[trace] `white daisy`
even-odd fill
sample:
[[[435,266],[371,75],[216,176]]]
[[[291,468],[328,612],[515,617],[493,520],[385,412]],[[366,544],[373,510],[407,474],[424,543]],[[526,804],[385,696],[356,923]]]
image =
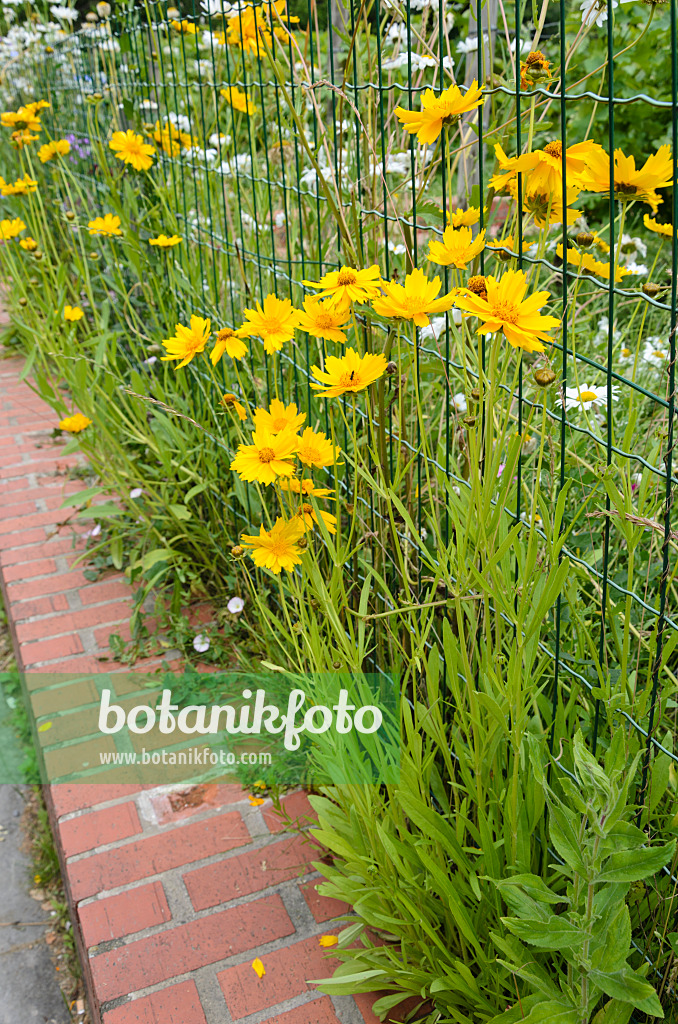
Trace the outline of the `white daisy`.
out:
[[[445,317],[434,317],[430,322],[428,326],[421,328],[420,337],[422,341],[432,339],[437,340],[444,331],[445,329]]]
[[[565,389],[565,397],[564,406],[566,410],[576,408],[588,409],[597,405],[607,406],[607,386],[597,386],[584,383],[580,388],[574,387]],[[619,388],[617,386],[612,386],[612,399],[616,400]]]
[[[459,392],[452,397],[452,404],[456,412],[460,414],[466,413],[467,409],[467,402],[465,394],[463,392]]]
[[[668,358],[669,354],[666,348],[666,344],[664,340],[658,336],[654,336],[647,339],[646,340],[642,355],[644,361],[657,368],[665,367],[668,362]]]

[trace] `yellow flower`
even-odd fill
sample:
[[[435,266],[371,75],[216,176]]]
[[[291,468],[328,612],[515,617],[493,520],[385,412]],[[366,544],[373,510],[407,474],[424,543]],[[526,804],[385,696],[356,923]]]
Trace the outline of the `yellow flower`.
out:
[[[465,226],[458,228],[451,226],[444,231],[442,242],[433,239],[429,243],[428,260],[438,265],[445,266],[451,265],[463,270],[485,247],[485,230],[481,231],[475,240],[473,240],[471,227]]]
[[[438,96],[430,88],[423,94],[421,112],[409,111],[399,106],[395,108],[395,113],[409,134],[417,134],[420,144],[427,144],[435,142],[445,126],[455,123],[461,115],[479,107],[483,104],[482,90],[475,79],[463,95],[458,86],[454,85],[445,90]]]
[[[258,336],[263,340],[265,350],[269,355],[280,349],[285,342],[291,340],[298,325],[298,312],[293,306],[289,299],[280,300],[275,295],[271,294],[264,299],[263,306],[257,302],[256,309],[244,309],[245,322],[239,330],[244,337]]]
[[[318,524],[319,517],[321,517],[330,534],[336,534],[336,526],[337,520],[335,516],[323,510],[317,510],[309,503],[303,503],[296,513],[297,516],[305,529],[312,529],[314,524]]]
[[[339,454],[339,449],[335,449],[330,439],[326,438],[323,432],[316,432],[310,427],[306,427],[298,441],[297,456],[302,463],[311,468],[322,468],[332,465],[337,461]]]
[[[32,252],[38,249],[38,242],[34,239],[29,236],[24,239],[21,239],[19,242],[20,247],[27,251]]]
[[[25,145],[38,139],[38,136],[33,134],[26,130],[16,131],[11,134],[11,139],[14,145],[19,149],[23,149]]]
[[[552,192],[532,191],[529,176],[522,190],[524,212],[532,214],[536,225],[543,228],[546,224],[562,223],[563,219],[562,192],[560,188]],[[566,193],[567,215],[567,223],[571,224],[580,216],[580,212],[569,208],[577,199],[581,190],[577,187],[568,187]],[[508,189],[511,195],[517,200],[517,180],[511,180],[508,185]]]
[[[15,112],[7,112],[0,114],[0,123],[5,127],[9,127],[30,132],[37,132],[41,131],[42,126],[39,119],[41,109],[51,106],[45,101],[39,101],[21,107]]]
[[[292,460],[297,451],[299,440],[294,431],[289,428],[275,434],[261,426],[252,433],[253,444],[248,445],[240,444],[235,457],[229,468],[238,473],[241,479],[248,482],[255,481],[264,484],[271,484],[280,476],[290,476],[294,474],[295,468]]]
[[[156,246],[162,248],[170,248],[180,244],[182,240],[181,236],[176,235],[168,236],[161,234],[155,238],[149,239],[149,244],[152,246]]]
[[[246,52],[251,52],[263,57],[265,53],[265,47],[272,47],[272,37],[267,24],[261,12],[263,8],[247,3],[244,8],[227,20],[227,40],[229,44],[238,46]]]
[[[382,353],[359,355],[353,348],[348,348],[342,357],[329,356],[325,359],[323,369],[313,365],[312,373],[321,383],[311,383],[311,387],[319,391],[318,397],[335,397],[348,392],[357,392],[363,390],[384,374],[387,364],[386,358]]]
[[[567,261],[578,268],[583,272],[593,273],[609,281],[610,273],[610,263],[598,261],[588,252],[580,252],[576,249],[568,248],[567,253]],[[615,282],[619,282],[631,272],[623,267],[617,266],[615,269]],[[562,259],[563,257],[563,247],[561,242],[556,248],[557,255]]]
[[[254,425],[257,430],[263,427],[271,433],[278,433],[290,427],[296,433],[301,427],[306,419],[306,413],[299,413],[295,403],[285,406],[283,402],[277,399],[272,399],[268,412],[262,408],[254,410]]]
[[[317,297],[306,297],[303,304],[305,310],[299,313],[299,328],[315,337],[344,343],[347,339],[343,329],[349,325],[349,310],[347,306],[341,304],[337,305],[331,297],[323,301]]]
[[[672,225],[668,223],[660,223],[655,219],[651,218],[648,214],[644,214],[643,221],[645,227],[654,232],[667,237],[672,237],[676,232]]]
[[[423,327],[429,324],[429,315],[441,313],[450,309],[454,302],[454,293],[449,293],[440,298],[436,298],[441,288],[441,281],[438,276],[429,282],[422,270],[414,268],[411,274],[406,276],[404,285],[389,283],[384,283],[385,296],[374,299],[372,304],[374,309],[378,314],[397,319],[412,320],[416,326]]]
[[[527,299],[524,298],[527,287],[526,274],[522,271],[509,270],[498,280],[491,276],[485,278],[487,299],[473,294],[457,297],[456,306],[476,316],[483,322],[477,333],[482,335],[502,331],[510,345],[530,351],[544,351],[544,346],[539,339],[552,340],[545,332],[559,325],[560,321],[553,316],[543,316],[538,312],[551,295],[547,291],[536,292]]]
[[[84,317],[84,311],[80,308],[76,306],[72,306],[67,304],[64,308],[63,315],[65,320],[73,322],[76,322],[80,320]]]
[[[323,935],[319,937],[319,943],[321,947],[326,948],[330,948],[338,943],[338,937],[334,935]]]
[[[170,26],[176,31],[182,34],[195,35],[198,33],[198,29],[196,25],[185,19],[180,21],[176,20],[170,20]]]
[[[251,101],[245,92],[234,86],[229,86],[219,92],[229,104],[236,110],[249,115],[255,113],[257,109],[256,105]]]
[[[538,160],[528,175],[529,189],[533,192],[562,192],[562,142],[557,140],[547,144],[542,150],[537,150],[533,155],[538,155]],[[599,154],[608,159],[602,147],[590,139],[567,147],[565,152],[566,180],[568,187],[584,188],[587,162],[592,154]]]
[[[68,140],[65,139],[61,140],[56,140],[42,145],[38,151],[38,157],[43,164],[49,161],[56,156],[66,156],[71,150],[71,146]]]
[[[87,417],[81,413],[77,413],[72,416],[64,419],[59,422],[59,429],[71,433],[79,433],[88,427],[93,422]]]
[[[3,196],[22,195],[33,193],[37,191],[37,181],[33,179],[27,174],[23,178],[19,178],[14,184],[5,184],[0,191]]]
[[[490,187],[497,192],[504,192],[519,173],[524,174],[538,164],[539,157],[537,153],[530,153],[510,158],[505,153],[500,144],[494,144],[495,156],[499,166],[499,171],[490,180]]]
[[[94,235],[115,236],[122,235],[122,231],[120,227],[121,222],[120,217],[107,212],[103,217],[98,217],[93,220],[88,222],[88,230],[90,235]]]
[[[538,50],[528,53],[526,60],[520,62],[521,88],[526,89],[530,86],[534,85],[550,80],[551,76],[550,63],[542,52]]]
[[[153,163],[155,151],[154,147],[143,142],[143,136],[136,134],[131,128],[125,132],[121,131],[114,132],[109,143],[109,147],[115,154],[116,158],[131,166],[138,171],[150,169]]]
[[[25,224],[19,217],[12,220],[4,219],[0,221],[0,238],[7,240],[15,238],[27,228]]]
[[[186,365],[198,354],[204,351],[211,332],[211,323],[209,319],[204,319],[196,315],[192,315],[190,321],[190,328],[180,324],[176,325],[176,335],[169,339],[163,340],[162,344],[167,349],[168,355],[161,357],[163,361],[181,360],[175,368],[179,369]]]
[[[223,394],[221,401],[221,405],[225,408],[233,408],[241,421],[247,420],[247,411],[243,405],[238,401],[236,396],[231,394]]]
[[[447,216],[447,220],[448,226],[455,228],[474,226],[480,219],[480,208],[470,207],[466,210],[458,208],[453,211],[448,211]]]
[[[641,201],[647,203],[655,214],[661,199],[655,189],[670,186],[672,181],[672,163],[670,146],[664,145],[654,154],[649,157],[641,168],[636,169],[634,156],[625,157],[621,149],[615,149],[612,173],[613,178],[612,185],[615,198],[620,201]],[[608,155],[602,151],[591,153],[588,159],[584,186],[588,191],[609,193],[611,187],[610,176],[610,163]]]
[[[169,156],[178,156],[182,148],[192,148],[194,140],[190,134],[179,130],[170,120],[161,128],[160,121],[156,121],[152,136],[157,145]]]
[[[267,568],[276,575],[283,569],[290,571],[301,562],[301,553],[297,543],[305,531],[302,523],[296,517],[287,522],[282,518],[278,518],[270,531],[266,531],[262,524],[258,536],[241,535],[241,546],[252,549],[251,556],[258,567]],[[253,967],[260,978],[266,973],[259,959],[253,962]]]
[[[236,330],[229,328],[222,328],[217,332],[215,344],[210,354],[210,358],[212,365],[216,365],[225,352],[230,358],[239,360],[243,358],[247,352],[247,346],[242,339],[243,335],[241,333],[242,329]]]
[[[334,493],[334,489],[322,488],[315,487],[313,480],[309,478],[304,478],[300,480],[295,477],[287,479],[281,479],[279,482],[281,489],[293,494],[300,494],[305,496],[326,497]]]
[[[517,257],[517,239],[515,243],[512,237],[508,237],[500,240],[494,239],[486,243],[487,248],[491,250],[495,250],[492,254],[507,261],[513,257],[507,253],[503,252],[504,248],[510,250]],[[522,251],[526,252],[534,246],[535,242],[523,241],[522,247]]]
[[[344,266],[338,271],[329,272],[322,277],[319,282],[304,280],[303,284],[309,287],[322,289],[318,294],[317,298],[331,297],[334,305],[348,307],[352,301],[361,302],[366,301],[379,294],[382,284],[380,269],[376,264],[366,269],[358,270]]]

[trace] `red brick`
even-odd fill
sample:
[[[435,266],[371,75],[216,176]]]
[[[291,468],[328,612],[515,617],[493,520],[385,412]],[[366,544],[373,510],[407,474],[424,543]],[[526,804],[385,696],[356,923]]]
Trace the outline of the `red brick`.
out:
[[[292,934],[294,927],[280,897],[275,894],[235,908],[231,908],[136,941],[89,959],[95,989],[100,1000],[104,1002],[192,971]],[[249,975],[254,974],[248,964]]]
[[[239,813],[233,812],[209,820],[178,826],[165,832],[132,842],[116,850],[94,854],[70,865],[70,878],[73,897],[76,901],[93,895],[98,892],[125,884],[244,845],[251,839]]]
[[[40,598],[13,603],[11,607],[12,613],[11,618],[15,624],[30,618],[46,615],[50,615],[54,612],[63,611],[69,609],[68,598],[63,594],[59,593]]]
[[[128,608],[123,625],[116,625],[115,629],[112,628],[113,623],[103,628],[94,630],[93,634],[94,640],[98,648],[104,651],[108,649],[110,636],[113,632],[125,641],[131,640],[131,629],[128,621],[130,612]]]
[[[54,537],[50,540],[44,540],[40,542],[22,546],[13,546],[0,552],[0,562],[3,566],[24,563],[30,564],[31,561],[46,557],[53,557],[73,550],[72,538],[64,537],[58,538]]]
[[[24,667],[56,661],[67,656],[83,652],[82,643],[78,635],[70,634],[55,639],[49,638],[42,641],[22,645],[21,652]]]
[[[317,891],[317,887],[322,883],[323,879],[316,879],[300,885],[300,889],[312,915],[317,923],[323,923],[339,916],[349,913],[351,909],[350,905],[342,901],[321,895]]]
[[[81,598],[83,604],[87,605],[120,599],[130,599],[132,592],[129,585],[123,581],[123,577],[117,575],[101,582],[88,585],[82,589]]]
[[[42,559],[4,567],[2,571],[2,575],[5,583],[9,583],[18,580],[49,575],[56,572],[56,563],[51,559]]]
[[[227,969],[217,974],[229,1011],[236,1020],[310,991],[307,981],[331,977],[338,963],[336,959],[327,957],[327,950],[320,946],[318,935],[267,954],[259,954],[266,972],[262,978],[257,977],[250,963],[244,963]]]
[[[35,718],[88,705],[99,701],[99,694],[93,682],[87,678],[64,686],[54,687],[31,693],[30,700]]]
[[[103,1024],[206,1024],[206,1019],[199,1000],[199,996],[194,982],[189,980],[174,985],[146,996],[127,1002],[103,1014]]]
[[[172,918],[161,881],[157,881],[135,888],[78,907],[78,914],[85,944],[89,948],[103,942],[121,938],[147,928],[163,924]]]
[[[317,823],[317,817],[308,800],[306,792],[302,790],[297,790],[281,798],[280,802],[286,816],[299,826],[305,826]],[[264,819],[270,831],[275,833],[283,831],[287,826],[286,820],[278,815],[270,805],[262,810]]]
[[[308,874],[310,860],[318,856],[310,844],[297,835],[283,840],[192,871],[182,876],[195,910],[203,910],[221,903],[268,888],[286,880]]]
[[[8,535],[3,537],[2,543],[7,546],[11,545],[12,549],[16,547],[37,543],[44,542],[48,539],[48,534],[45,527],[36,527],[29,529],[27,528],[14,534]],[[2,487],[5,486],[3,481]]]
[[[313,1000],[291,1010],[268,1019],[266,1024],[339,1024],[331,999],[327,995],[321,998]]]
[[[51,787],[50,794],[57,818],[73,811],[88,808],[107,801],[129,796],[141,791],[142,787],[136,784],[69,783],[59,783]]]
[[[47,631],[52,638],[64,634],[76,632],[80,629],[106,623],[114,624],[129,619],[130,609],[129,603],[117,602],[88,608],[81,610],[73,611],[68,614],[52,616],[48,621],[28,622],[17,627],[17,635],[20,642],[25,643],[43,636]]]
[[[97,811],[86,811],[80,815],[62,822],[59,827],[59,836],[65,856],[70,857],[112,842],[121,841],[142,832],[135,804],[130,801]]]
[[[72,589],[83,588],[85,591],[88,581],[81,571],[72,571],[68,573],[60,574],[42,581],[10,584],[7,588],[8,597],[11,604],[19,600],[39,597],[49,593],[66,591]]]

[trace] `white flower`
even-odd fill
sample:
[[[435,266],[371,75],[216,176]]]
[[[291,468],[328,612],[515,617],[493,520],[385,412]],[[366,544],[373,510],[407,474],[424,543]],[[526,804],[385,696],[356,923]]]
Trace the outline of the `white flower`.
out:
[[[566,410],[576,408],[588,409],[596,405],[607,405],[607,387],[590,385],[584,383],[581,388],[574,387],[565,389],[565,399],[564,406]],[[611,390],[613,400],[617,399],[618,387],[613,386]]]
[[[50,6],[50,11],[55,18],[62,20],[66,20],[72,23],[77,20],[78,16],[77,10],[67,6],[57,4]]]
[[[142,361],[146,364],[144,365],[150,366],[157,362],[157,357],[155,356],[151,356]]]
[[[668,353],[664,347],[665,343],[659,336],[654,336],[647,339],[646,340],[642,355],[644,361],[657,368],[663,367],[667,365]]]
[[[625,346],[621,348],[619,355],[619,361],[627,364],[634,361],[635,356],[635,352],[630,348]]]
[[[595,24],[601,28],[608,16],[608,0],[582,0],[580,7],[582,14],[582,24],[591,25],[595,19]],[[615,9],[618,5],[617,0],[611,0],[609,7]],[[621,0],[622,3],[630,2],[630,0]]]
[[[458,54],[465,54],[477,52],[478,48],[478,35],[470,35],[464,40],[458,42],[456,49]],[[489,40],[487,33],[483,33],[483,43],[486,44]]]
[[[643,240],[639,237],[630,235],[626,233],[622,235],[621,246],[621,253],[626,262],[630,262],[629,257],[639,254],[643,259],[647,254],[647,246]]]
[[[193,646],[196,652],[203,653],[209,650],[210,646],[210,640],[205,634],[197,634],[193,640]]]
[[[229,145],[231,141],[231,135],[217,132],[210,135],[208,142],[209,141],[210,146],[217,150],[221,147]]]
[[[154,110],[158,108],[158,103],[151,99],[145,99],[140,102],[140,109],[145,110]]]
[[[229,600],[227,605],[227,609],[230,613],[235,615],[239,614],[243,611],[245,603],[241,597],[235,596]]]
[[[275,214],[274,219],[274,223],[275,227],[279,228],[284,226],[286,222],[286,218],[283,211],[280,211]]]
[[[89,531],[85,532],[84,537],[86,538],[90,538],[99,536],[101,532],[101,526],[98,522]]]
[[[456,393],[452,398],[452,404],[456,412],[462,414],[467,411],[467,401],[464,392]]]
[[[431,339],[437,340],[441,334],[445,331],[445,327],[446,321],[444,316],[442,317],[435,317],[430,321],[429,325],[422,328],[420,334],[421,341]]]
[[[190,120],[186,115],[170,112],[165,119],[171,121],[179,130],[187,133],[191,133],[191,124]]]
[[[453,323],[457,326],[461,325],[463,317],[462,311],[455,307],[453,307],[451,311]]]
[[[137,487],[130,490],[129,496],[131,499],[135,499],[141,496],[143,492],[142,488]]]
[[[396,256],[400,255],[404,255],[407,251],[406,246],[402,243],[395,243],[389,240],[388,246],[389,250]]]
[[[405,43],[407,39],[407,27],[405,23],[401,22],[397,23],[393,23],[387,31],[385,41],[393,42],[395,44]]]
[[[532,44],[530,38],[520,38],[520,54],[521,56],[531,51]],[[510,42],[510,47],[513,52],[515,52],[517,47],[517,41],[514,37]]]
[[[626,263],[626,268],[629,273],[637,275],[647,275],[649,271],[648,268],[645,264],[639,264],[634,261]]]

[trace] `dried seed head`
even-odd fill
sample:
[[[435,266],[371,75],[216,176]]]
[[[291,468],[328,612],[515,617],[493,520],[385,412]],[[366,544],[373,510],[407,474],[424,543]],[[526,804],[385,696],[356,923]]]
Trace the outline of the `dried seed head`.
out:
[[[342,662],[337,660],[336,660],[332,662],[332,667],[336,670],[340,669],[342,666]]]
[[[466,426],[470,428],[475,426],[476,422],[476,416],[466,416],[463,421]]]
[[[386,373],[391,376],[397,373],[398,368],[396,363],[392,361],[388,361],[386,368]]]
[[[353,504],[351,503],[347,503],[346,506],[346,510],[347,514],[352,516],[354,514],[355,508]]]
[[[543,367],[535,371],[534,376],[535,382],[541,387],[549,387],[556,379],[556,375],[549,367]]]

